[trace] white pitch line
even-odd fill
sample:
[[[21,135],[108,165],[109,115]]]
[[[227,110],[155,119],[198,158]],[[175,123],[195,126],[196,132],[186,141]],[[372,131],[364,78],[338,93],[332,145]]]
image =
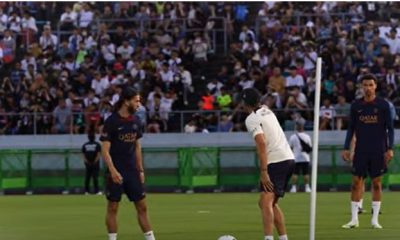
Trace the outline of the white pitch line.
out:
[[[207,210],[200,210],[196,212],[199,214],[208,214],[212,212],[208,210]]]

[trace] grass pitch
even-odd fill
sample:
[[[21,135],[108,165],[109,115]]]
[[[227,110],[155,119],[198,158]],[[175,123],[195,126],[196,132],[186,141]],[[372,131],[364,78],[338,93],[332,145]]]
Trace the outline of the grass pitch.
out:
[[[219,236],[227,234],[233,235],[239,240],[254,240],[263,239],[260,213],[257,207],[258,194],[252,193],[223,193],[219,194],[148,194],[147,198],[151,221],[158,240],[216,240]],[[56,195],[44,195],[40,196],[0,196],[0,240],[88,240],[107,239],[104,222],[105,208],[106,201],[104,196],[95,196],[73,195],[68,196]],[[385,192],[380,219],[384,229],[380,230],[370,228],[370,194],[366,194],[364,202],[364,208],[369,211],[360,215],[360,227],[356,229],[341,229],[341,225],[350,220],[350,212],[349,193],[318,193],[316,239],[330,240],[337,239],[392,240],[400,239],[400,211],[399,204],[400,192]],[[304,193],[289,194],[279,203],[285,213],[289,237],[292,240],[303,240],[308,239],[309,227],[309,195]],[[135,211],[131,203],[124,198],[121,204],[118,218],[119,222],[118,240],[143,239],[135,217]]]

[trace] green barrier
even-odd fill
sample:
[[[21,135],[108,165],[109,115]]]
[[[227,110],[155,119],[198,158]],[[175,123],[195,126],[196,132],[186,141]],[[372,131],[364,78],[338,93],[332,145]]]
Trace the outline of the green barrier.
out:
[[[204,147],[200,148],[165,148],[155,149],[147,148],[143,149],[144,163],[146,170],[146,186],[151,187],[171,187],[191,190],[196,187],[211,187],[215,188],[236,187],[257,187],[259,176],[257,155],[254,148],[248,147],[233,148],[223,147]],[[76,189],[84,188],[84,168],[79,149],[69,149],[65,150],[55,149],[32,149],[30,150],[0,150],[0,192],[9,189],[24,189],[30,192],[40,188],[53,188],[62,189],[67,192]],[[333,190],[344,185],[348,186],[351,182],[350,166],[346,165],[338,156],[341,150],[341,146],[320,146],[319,153],[318,186],[326,186]],[[400,146],[395,147],[395,157],[389,165],[389,172],[383,177],[383,188],[388,189],[394,185],[400,185]],[[248,153],[242,160],[248,165],[243,166],[229,167],[230,155],[241,159],[239,154]],[[154,154],[161,157],[156,168],[149,163]],[[104,187],[104,176],[105,170],[103,164],[99,179],[100,187]],[[225,165],[221,165],[221,155],[231,153],[228,157],[224,156]],[[164,162],[172,162],[168,168],[162,167]]]
[[[179,187],[187,188],[191,190],[195,187],[206,186],[218,186],[219,160],[219,152],[218,148],[178,148],[179,176]]]

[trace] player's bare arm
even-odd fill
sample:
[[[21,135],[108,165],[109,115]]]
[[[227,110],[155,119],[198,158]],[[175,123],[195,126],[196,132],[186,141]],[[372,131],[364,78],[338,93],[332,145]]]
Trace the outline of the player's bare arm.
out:
[[[113,182],[118,184],[122,184],[123,179],[122,177],[115,167],[113,163],[110,155],[109,152],[111,144],[109,141],[103,141],[102,144],[102,155],[105,162],[110,172]]]
[[[351,161],[351,154],[350,149],[352,144],[355,144],[355,128],[356,116],[354,107],[352,104],[350,114],[350,118],[349,127],[347,131],[346,138],[345,142],[344,149],[341,154],[344,161]]]
[[[393,149],[392,150],[394,143],[394,129],[392,117],[389,109],[387,109],[386,114],[386,122],[388,137],[388,143],[389,145],[387,150],[384,155],[384,159],[387,165],[389,161],[393,158],[394,154]]]
[[[135,142],[135,147],[136,161],[136,165],[138,172],[139,170],[140,175],[140,179],[143,184],[145,181],[144,169],[143,165],[143,161],[141,148],[141,144],[140,139],[137,139]]]
[[[388,149],[385,153],[384,157],[386,162],[387,163],[392,160],[392,159],[394,155],[394,153],[392,149]]]
[[[254,139],[255,139],[256,146],[259,159],[260,163],[260,178],[261,184],[262,184],[265,191],[269,192],[273,192],[273,185],[269,177],[268,172],[268,165],[266,149],[266,143],[265,138],[263,134],[257,134]]]
[[[350,148],[351,149],[347,150],[346,149],[342,151],[342,157],[345,161],[349,161],[349,162],[353,161],[354,153],[355,150],[356,138],[354,133],[350,144]]]
[[[96,156],[94,163],[95,165],[100,159],[101,154],[99,153],[97,153]]]

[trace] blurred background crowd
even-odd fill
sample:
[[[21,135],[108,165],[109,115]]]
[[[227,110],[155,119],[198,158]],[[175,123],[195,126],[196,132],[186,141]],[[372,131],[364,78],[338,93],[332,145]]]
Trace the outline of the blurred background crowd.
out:
[[[391,103],[393,120],[398,124],[400,54],[400,3],[394,2],[215,2],[95,2],[1,2],[0,10],[0,134],[57,134],[84,133],[93,127],[99,132],[105,119],[110,115],[122,89],[127,85],[136,87],[142,94],[143,106],[137,113],[143,124],[144,131],[152,133],[165,132],[215,132],[244,131],[244,114],[241,109],[239,95],[243,88],[256,87],[263,95],[263,102],[273,109],[285,130],[292,130],[296,120],[305,119],[306,130],[312,128],[315,85],[315,72],[317,55],[323,58],[321,112],[321,130],[341,130],[347,127],[350,105],[352,101],[363,96],[358,80],[363,73],[375,73],[379,79],[379,95]]]

